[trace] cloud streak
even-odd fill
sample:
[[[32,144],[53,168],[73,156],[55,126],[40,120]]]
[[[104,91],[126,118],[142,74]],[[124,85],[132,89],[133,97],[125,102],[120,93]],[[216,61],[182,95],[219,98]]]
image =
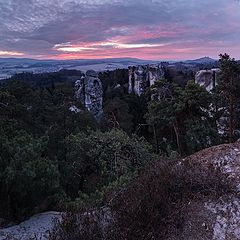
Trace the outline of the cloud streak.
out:
[[[216,57],[221,52],[227,52],[240,59],[240,6],[235,1],[223,0],[178,0],[174,1],[162,0],[110,0],[20,0],[0,0],[0,56],[19,56],[39,58],[56,58],[60,59],[75,58],[131,57],[154,59],[182,59],[198,57],[205,55]]]

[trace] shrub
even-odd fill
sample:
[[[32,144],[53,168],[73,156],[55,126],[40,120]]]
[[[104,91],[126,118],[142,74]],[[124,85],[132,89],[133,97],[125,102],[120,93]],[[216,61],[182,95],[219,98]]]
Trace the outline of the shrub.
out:
[[[135,136],[130,137],[124,132],[120,130],[114,129],[108,132],[102,132],[98,131],[96,132],[80,133],[76,135],[71,135],[66,142],[67,152],[66,160],[63,164],[63,179],[65,182],[68,195],[72,197],[72,199],[79,197],[79,193],[90,194],[100,190],[103,188],[116,181],[123,176],[133,176],[143,168],[145,164],[152,160],[154,157],[151,146],[145,142],[144,138],[139,138]]]
[[[0,156],[0,188],[1,210],[6,217],[18,219],[32,213],[33,209],[36,207],[48,198],[54,196],[59,190],[59,173],[57,167],[57,163],[48,159],[48,158],[44,156],[44,151],[46,147],[48,140],[46,137],[39,138],[35,138],[24,131],[14,133],[16,134],[13,138],[1,135]]]
[[[153,163],[131,184],[120,190],[118,195],[115,192],[107,197],[105,204],[110,207],[113,216],[111,224],[105,229],[101,229],[101,223],[90,214],[88,216],[88,220],[81,223],[81,227],[75,223],[74,217],[66,218],[62,224],[57,226],[51,240],[94,239],[119,240],[132,239],[144,240],[153,239],[167,239],[168,233],[180,231],[184,223],[184,210],[188,207],[188,202],[192,199],[205,197],[205,195],[210,195],[214,197],[222,195],[232,190],[231,186],[226,177],[219,170],[212,167],[205,167],[198,164],[191,164],[188,162],[181,164],[177,162],[161,160]],[[73,224],[70,228],[65,226],[69,221]],[[69,237],[77,232],[77,236],[74,238]],[[100,210],[93,211],[100,213]],[[60,232],[65,234],[59,234]]]

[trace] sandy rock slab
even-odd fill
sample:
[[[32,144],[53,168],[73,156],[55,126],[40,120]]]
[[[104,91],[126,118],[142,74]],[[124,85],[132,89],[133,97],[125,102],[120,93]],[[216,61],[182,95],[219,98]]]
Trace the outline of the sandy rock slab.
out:
[[[184,206],[183,213],[184,219],[183,228],[172,236],[170,239],[197,240],[240,240],[240,143],[239,141],[233,144],[226,144],[203,150],[190,156],[183,160],[183,163],[196,167],[201,166],[207,169],[218,169],[222,175],[223,179],[228,180],[231,185],[231,192],[218,196],[207,196],[189,200],[188,204]]]
[[[39,214],[38,214],[23,222],[18,225],[2,229],[0,229],[0,240],[31,240],[29,239],[38,240],[46,240],[50,231],[52,230],[56,221],[60,221],[62,218],[62,213],[58,212],[47,212]]]

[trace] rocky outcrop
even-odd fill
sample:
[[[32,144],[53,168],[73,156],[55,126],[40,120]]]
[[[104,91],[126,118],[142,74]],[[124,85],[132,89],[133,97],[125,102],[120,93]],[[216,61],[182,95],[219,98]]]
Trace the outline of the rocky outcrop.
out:
[[[94,70],[90,70],[86,72],[86,75],[81,77],[81,79],[76,81],[75,84],[75,97],[91,112],[92,112],[96,119],[100,119],[102,115],[103,111],[103,93],[102,84],[99,78],[98,79],[98,75]]]
[[[183,159],[178,160],[172,164],[157,162],[130,186],[123,191],[113,208],[116,214],[118,225],[115,229],[120,229],[115,236],[119,237],[122,232],[124,237],[119,239],[137,239],[192,240],[240,240],[240,141],[234,144],[226,144],[210,148],[203,150]]]
[[[220,69],[216,68],[217,69],[205,70],[201,70],[196,73],[195,78],[195,82],[199,84],[200,86],[204,87],[207,91],[211,91],[217,84],[219,76],[219,74],[221,71]]]
[[[203,150],[181,160],[177,161],[170,166],[173,171],[176,166],[179,170],[183,169],[184,177],[188,178],[189,174],[193,177],[192,188],[196,180],[200,185],[208,179],[213,180],[211,172],[213,176],[217,173],[219,177],[217,180],[226,181],[229,189],[217,192],[214,185],[204,194],[201,193],[201,187],[190,194],[187,195],[178,201],[174,198],[174,205],[178,206],[176,214],[180,216],[181,222],[170,222],[171,219],[180,220],[173,215],[164,218],[173,226],[172,231],[166,231],[167,235],[163,238],[150,238],[153,239],[178,240],[240,240],[240,141],[233,144],[226,144],[217,146]],[[158,193],[159,185],[160,181],[154,182],[154,179],[160,179],[157,168],[153,168],[153,173],[150,177],[151,182],[146,182],[149,178],[144,178],[136,185],[130,186],[130,196],[127,195],[128,189],[124,188],[119,192],[115,192],[108,202],[109,207],[101,208],[101,211],[95,210],[87,212],[82,215],[75,216],[79,228],[73,227],[77,230],[81,227],[87,227],[85,232],[94,232],[95,227],[103,237],[100,239],[108,239],[104,236],[110,231],[112,235],[111,227],[118,213],[113,211],[110,207],[115,205],[112,203],[117,195],[123,195],[119,204],[120,208],[125,203],[127,208],[122,213],[133,212],[133,208],[128,208],[133,202],[140,203],[136,205],[137,213],[147,206],[140,201],[144,201],[146,192],[141,190],[151,189],[152,184],[155,191],[150,191],[151,195],[151,201],[157,205],[151,208],[157,218],[157,223],[150,219],[145,220],[157,224],[153,226],[164,232],[166,229],[160,227],[167,226],[168,222],[164,222],[164,225],[159,225],[161,216],[158,212],[162,211],[155,196],[161,197],[162,195]],[[48,232],[53,229],[53,223],[55,218],[61,221],[63,215],[55,212],[48,212],[48,213],[37,215],[19,225],[6,229],[0,230],[0,240],[10,239],[11,240],[20,239],[24,240],[31,239],[47,240]],[[138,195],[133,194],[132,190],[136,188],[140,186],[140,193],[142,197],[139,202]],[[56,233],[64,239],[74,239],[72,238],[64,238],[64,232],[61,228]],[[180,175],[177,173],[177,181],[181,180]],[[218,184],[218,182],[209,181],[209,184]],[[134,218],[128,221],[135,221],[138,219]],[[141,187],[146,183],[146,189]],[[175,191],[179,182],[176,182]],[[131,239],[118,237],[121,239]],[[140,238],[144,240],[149,238]],[[147,202],[147,205],[151,203]]]
[[[0,240],[28,240],[32,239],[37,240],[47,240],[49,235],[49,232],[54,228],[55,224],[57,221],[61,221],[62,217],[62,213],[58,212],[44,212],[46,213],[39,214],[34,216],[18,225],[3,229],[0,229]]]
[[[150,65],[129,67],[129,93],[134,93],[138,95],[139,96],[145,94],[148,88],[153,85],[156,81],[161,79],[164,78],[165,73],[164,69],[163,64],[160,64],[156,65]]]
[[[118,239],[141,239],[188,240],[240,240],[240,141],[234,144],[226,144],[210,148],[203,150],[183,159],[178,160],[166,168],[158,162],[147,172],[127,189],[125,189],[123,193],[117,201],[116,215],[118,218],[120,229],[117,236],[124,232],[124,238]],[[136,238],[132,237],[136,232],[141,232]],[[167,172],[171,173],[169,176]]]
[[[201,151],[181,161],[181,164],[186,164],[189,166],[195,167],[200,166],[206,169],[212,169],[213,172],[218,170],[222,179],[226,179],[230,184],[229,193],[225,193],[219,196],[213,193],[205,196],[206,197],[193,198],[189,200],[187,205],[183,209],[185,223],[183,228],[179,233],[179,239],[190,240],[240,240],[240,159],[240,142],[236,142],[235,144],[227,144],[214,147]],[[176,239],[176,237],[174,236],[168,239]]]

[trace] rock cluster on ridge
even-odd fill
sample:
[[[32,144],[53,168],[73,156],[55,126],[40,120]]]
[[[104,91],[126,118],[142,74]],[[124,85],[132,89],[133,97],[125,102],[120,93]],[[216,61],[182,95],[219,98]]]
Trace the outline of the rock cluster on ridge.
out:
[[[129,93],[133,93],[139,96],[145,94],[149,87],[153,85],[156,81],[161,79],[164,78],[165,73],[163,64],[156,64],[158,65],[153,65],[139,66],[129,67],[129,85],[128,83],[129,89]]]

